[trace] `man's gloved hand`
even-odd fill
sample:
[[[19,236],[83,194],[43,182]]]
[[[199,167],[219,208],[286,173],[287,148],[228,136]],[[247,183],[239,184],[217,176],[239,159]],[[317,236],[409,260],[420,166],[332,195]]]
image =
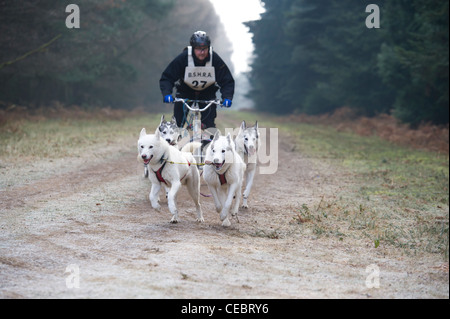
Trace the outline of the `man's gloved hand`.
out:
[[[168,94],[169,95],[164,96],[164,103],[173,103],[174,99],[172,95]]]
[[[224,107],[228,107],[227,108],[231,107],[232,103],[233,102],[229,99],[224,99],[222,103],[223,108]]]

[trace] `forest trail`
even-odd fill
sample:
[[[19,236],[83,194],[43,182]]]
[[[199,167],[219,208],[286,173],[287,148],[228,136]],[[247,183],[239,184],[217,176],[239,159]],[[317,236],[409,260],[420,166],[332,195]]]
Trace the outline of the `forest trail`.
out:
[[[448,268],[442,269],[443,261],[433,254],[426,259],[406,255],[391,247],[374,247],[369,239],[353,240],[339,240],[335,237],[318,236],[305,230],[294,219],[303,203],[314,208],[324,198],[346,190],[353,181],[351,177],[324,163],[304,156],[293,149],[288,137],[280,135],[278,151],[279,170],[273,175],[257,174],[249,201],[250,209],[239,209],[239,224],[234,219],[230,228],[222,227],[211,198],[201,197],[205,222],[200,224],[195,221],[195,208],[184,187],[178,197],[180,223],[171,225],[166,199],[162,200],[163,209],[159,212],[152,209],[148,199],[150,183],[143,178],[143,167],[136,159],[135,139],[131,139],[124,150],[111,149],[110,156],[94,156],[90,152],[68,162],[60,160],[35,162],[27,166],[1,167],[0,216],[0,298],[449,298]],[[203,182],[202,193],[210,193]]]

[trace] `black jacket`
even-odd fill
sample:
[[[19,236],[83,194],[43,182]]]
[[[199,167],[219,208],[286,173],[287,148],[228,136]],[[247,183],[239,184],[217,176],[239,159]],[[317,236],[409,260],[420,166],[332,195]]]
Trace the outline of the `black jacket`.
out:
[[[196,91],[192,89],[184,83],[185,69],[188,64],[188,53],[187,48],[174,59],[167,67],[162,74],[160,81],[160,88],[163,95],[164,96],[171,94],[176,83],[178,93],[191,96]],[[234,93],[234,89],[235,83],[232,75],[228,67],[217,53],[213,50],[213,61],[212,65],[215,69],[216,82],[219,87],[223,99],[228,99],[232,100]],[[203,63],[200,63],[193,53],[194,61],[195,66],[204,66],[207,61],[211,58],[209,56]],[[214,85],[213,85],[201,92],[208,94],[210,90],[215,93],[218,88]]]

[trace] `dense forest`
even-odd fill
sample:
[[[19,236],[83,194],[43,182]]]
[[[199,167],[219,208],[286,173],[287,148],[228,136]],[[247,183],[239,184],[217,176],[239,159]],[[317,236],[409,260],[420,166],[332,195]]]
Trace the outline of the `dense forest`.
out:
[[[79,0],[75,1],[35,0],[14,1],[0,0],[0,108],[15,103],[29,108],[46,106],[56,101],[64,105],[79,105],[87,108],[101,106],[130,109],[140,105],[149,109],[163,103],[159,87],[159,79],[162,72],[169,62],[188,44],[191,34],[200,29],[208,32],[212,39],[213,45],[227,62],[230,58],[231,50],[213,7],[208,0]],[[67,5],[77,3],[79,10],[79,28],[68,28],[66,22],[72,27],[75,20],[72,9],[66,12]]]
[[[252,66],[251,79],[253,90],[250,95],[255,101],[258,109],[270,112],[319,114],[332,111],[346,105],[364,115],[372,115],[380,113],[391,113],[403,122],[416,125],[422,122],[445,124],[449,122],[449,0],[377,0],[371,1],[337,0],[318,1],[314,0],[264,0],[266,11],[260,20],[248,23],[254,38],[256,56]],[[368,4],[376,4],[379,9],[379,28],[368,28],[366,21],[374,11],[365,12]]]
[[[250,31],[254,34],[255,56],[249,76],[252,89],[247,98],[253,99],[258,110],[279,113],[323,114],[344,106],[349,106],[364,116],[390,112],[403,122],[417,125],[422,122],[446,124],[449,119],[449,2],[445,0],[381,0],[371,1],[339,0],[264,0],[265,12],[260,20],[249,22]],[[30,108],[49,105],[57,100],[61,105],[104,106],[129,109],[140,105],[150,109],[161,103],[158,81],[162,70],[188,43],[190,35],[196,30],[203,29],[209,33],[216,49],[230,66],[231,46],[209,0],[76,0],[80,13],[80,28],[67,28],[66,20],[70,14],[66,9],[70,2],[50,0],[32,0],[16,1],[0,0],[0,108],[12,104],[24,105]],[[380,28],[368,28],[366,21],[371,13],[365,9],[371,3],[378,5]]]

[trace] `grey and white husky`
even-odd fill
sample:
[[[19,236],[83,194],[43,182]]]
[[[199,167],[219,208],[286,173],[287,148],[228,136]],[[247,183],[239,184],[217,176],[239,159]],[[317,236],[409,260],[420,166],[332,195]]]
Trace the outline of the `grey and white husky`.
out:
[[[170,145],[177,147],[178,147],[178,143],[181,139],[181,131],[179,127],[177,125],[175,117],[173,115],[171,121],[165,121],[165,116],[163,113],[160,123],[158,127],[160,134],[161,138],[162,138],[167,141]],[[148,178],[148,168],[146,164],[144,164],[144,176]]]
[[[256,171],[257,162],[258,158],[257,158],[259,146],[259,137],[258,122],[256,121],[255,125],[251,127],[247,127],[245,120],[241,124],[239,132],[235,139],[235,144],[237,153],[239,154],[246,164],[245,179],[245,189],[243,195],[243,208],[248,208],[248,202],[247,202],[253,183],[254,178]]]
[[[173,146],[177,146],[178,143],[181,139],[181,131],[179,127],[177,125],[175,117],[173,115],[171,121],[165,121],[165,117],[166,116],[162,115],[159,127],[158,126],[160,133],[161,138],[165,139],[169,144]]]

